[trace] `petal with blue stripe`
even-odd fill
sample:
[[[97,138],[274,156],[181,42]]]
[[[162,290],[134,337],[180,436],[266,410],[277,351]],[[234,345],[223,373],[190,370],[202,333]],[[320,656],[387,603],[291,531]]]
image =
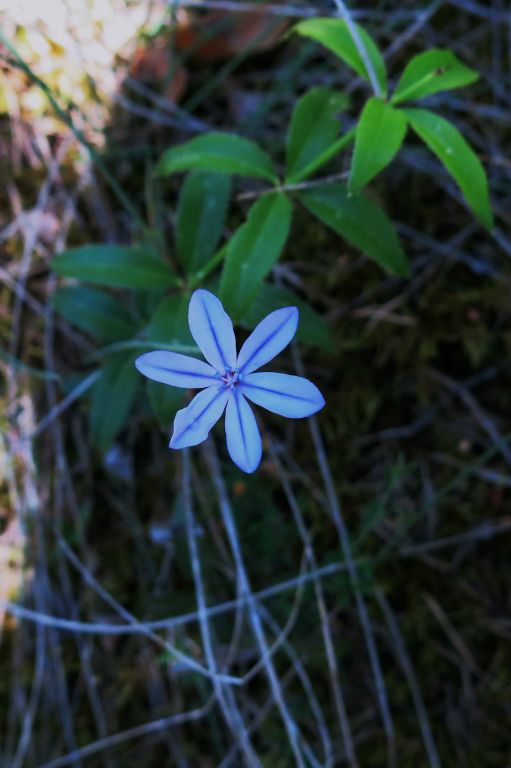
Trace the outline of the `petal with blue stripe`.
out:
[[[236,366],[243,374],[247,374],[262,366],[274,357],[287,346],[294,336],[298,325],[299,313],[297,307],[285,307],[272,312],[260,322],[242,346],[237,361]]]
[[[236,344],[232,322],[219,299],[207,290],[199,289],[194,292],[190,300],[188,316],[190,330],[194,339],[208,362],[218,371],[223,373],[228,369],[234,368],[236,360]]]
[[[210,386],[218,382],[218,376],[214,368],[205,362],[182,354],[169,351],[152,351],[141,355],[135,360],[135,365],[139,372],[152,380],[176,387],[187,388],[201,388]]]
[[[324,399],[317,387],[307,379],[297,376],[279,373],[267,372],[249,373],[243,378],[240,387],[244,395],[253,402],[273,412],[289,418],[300,418],[309,416],[320,410],[325,404]]]
[[[246,473],[253,473],[259,465],[262,453],[262,445],[259,430],[252,410],[238,387],[234,391],[227,404],[225,426],[227,446],[230,457],[237,466]]]
[[[221,416],[232,392],[223,384],[219,386],[211,386],[197,394],[187,407],[178,411],[174,420],[174,429],[169,448],[179,449],[196,445],[204,441],[207,437],[211,429]]]

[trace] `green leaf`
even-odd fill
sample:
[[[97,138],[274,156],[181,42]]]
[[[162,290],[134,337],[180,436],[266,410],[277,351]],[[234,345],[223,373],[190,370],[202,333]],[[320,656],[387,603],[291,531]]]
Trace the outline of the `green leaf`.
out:
[[[356,129],[355,144],[348,185],[350,191],[356,192],[363,188],[368,182],[390,163],[402,144],[406,132],[407,122],[404,114],[378,98],[372,97],[367,102],[362,112]]]
[[[345,21],[332,18],[312,18],[300,22],[294,27],[294,31],[321,44],[334,53],[366,80],[370,81],[366,66]],[[383,58],[372,38],[361,26],[354,25],[361,39],[368,57],[371,62],[383,96],[387,91],[386,70]]]
[[[161,288],[176,285],[177,281],[171,270],[169,265],[150,252],[141,248],[117,245],[107,244],[103,245],[86,245],[67,250],[53,258],[52,267],[58,274],[100,284],[135,289]]]
[[[163,288],[143,291],[137,291],[133,293],[132,299],[134,308],[137,318],[140,318],[140,324],[147,324],[157,308],[167,293],[168,289]]]
[[[195,272],[203,266],[214,253],[222,233],[231,191],[231,180],[227,175],[195,171],[188,176],[181,189],[177,213],[176,232],[176,243],[178,256],[188,274]]]
[[[391,273],[404,277],[409,276],[409,265],[393,224],[382,210],[362,194],[351,195],[343,184],[329,184],[305,191],[299,195],[300,199],[310,212],[356,247]]]
[[[250,209],[247,220],[234,234],[229,242],[220,285],[220,297],[235,322],[246,310],[256,295],[260,285],[279,257],[287,239],[291,222],[292,206],[288,198],[281,194],[269,194],[260,198]]]
[[[152,317],[147,330],[149,340],[163,342],[170,344],[174,343],[194,346],[195,342],[190,332],[188,322],[188,314],[189,296],[181,294],[171,296],[166,298],[159,304]]]
[[[199,170],[229,174],[236,174],[276,181],[277,178],[270,158],[256,143],[236,135],[222,132],[211,132],[194,138],[184,144],[166,150],[157,165],[155,171],[159,176],[165,176],[178,171]]]
[[[473,83],[479,78],[478,73],[461,62],[452,51],[441,49],[431,49],[413,57],[406,66],[397,85],[391,100],[395,104],[408,100],[417,100],[438,92],[458,88]]]
[[[94,386],[92,390],[90,417],[91,434],[93,442],[103,454],[107,452],[117,435],[125,424],[130,414],[137,390],[141,382],[141,377],[135,367],[133,354],[124,354],[116,354],[103,367],[101,377]]]
[[[355,128],[352,129],[335,141],[319,155],[297,176],[293,178],[293,183],[298,183],[302,180],[310,176],[331,160],[355,139]]]
[[[109,343],[133,337],[136,333],[137,329],[124,304],[111,295],[101,291],[81,286],[68,286],[57,289],[52,298],[52,303],[56,311],[69,322],[102,342]]]
[[[161,302],[155,311],[147,330],[149,339],[161,343],[186,345],[195,346],[195,342],[189,329],[188,320],[188,314],[189,296],[184,294],[169,296]],[[186,390],[169,386],[149,380],[146,384],[148,398],[155,417],[161,427],[168,430],[177,411],[185,405]]]
[[[338,113],[348,106],[348,96],[325,87],[318,87],[310,90],[298,101],[291,118],[287,141],[287,174],[286,181],[291,184],[300,181],[307,175],[308,169],[332,144],[339,135],[339,127]]]
[[[429,148],[440,160],[459,186],[468,204],[478,219],[487,229],[491,229],[493,225],[493,216],[489,198],[488,181],[483,167],[478,157],[455,126],[443,118],[428,110],[414,108],[404,110],[407,118],[413,129]]]
[[[333,352],[335,345],[327,323],[306,301],[299,297],[291,290],[273,285],[265,282],[261,287],[254,301],[240,321],[243,326],[252,330],[266,315],[275,310],[283,307],[294,306],[298,308],[300,316],[296,339],[305,343],[310,344],[326,351]]]
[[[170,429],[173,419],[179,409],[183,408],[186,404],[186,390],[181,388],[172,387],[149,379],[146,384],[147,395],[154,415],[161,428],[166,430]]]

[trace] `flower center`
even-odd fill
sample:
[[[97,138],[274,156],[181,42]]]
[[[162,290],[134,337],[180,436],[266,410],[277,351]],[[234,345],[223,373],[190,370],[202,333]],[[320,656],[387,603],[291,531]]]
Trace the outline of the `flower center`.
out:
[[[233,390],[240,382],[242,378],[242,375],[237,368],[231,368],[225,370],[225,374],[221,375],[221,379],[229,389]]]

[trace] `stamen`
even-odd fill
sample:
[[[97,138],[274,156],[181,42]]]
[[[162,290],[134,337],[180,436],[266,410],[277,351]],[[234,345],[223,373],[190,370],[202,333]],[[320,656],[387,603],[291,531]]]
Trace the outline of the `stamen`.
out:
[[[226,369],[226,370],[223,376],[221,376],[221,380],[232,390],[238,385],[242,378],[242,374],[240,374],[239,369],[235,368]]]

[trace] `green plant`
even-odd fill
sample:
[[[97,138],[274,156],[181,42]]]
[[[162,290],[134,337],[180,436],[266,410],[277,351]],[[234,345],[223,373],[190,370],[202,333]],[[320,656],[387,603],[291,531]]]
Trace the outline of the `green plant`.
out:
[[[171,266],[160,244],[161,233],[141,232],[136,246],[90,245],[70,249],[54,258],[53,267],[58,274],[81,282],[58,290],[53,301],[58,312],[101,344],[102,374],[92,393],[91,420],[94,442],[105,452],[126,420],[140,384],[132,360],[141,349],[162,349],[192,353],[198,352],[188,331],[186,308],[191,292],[199,286],[214,286],[232,319],[251,330],[266,313],[293,303],[301,311],[300,339],[327,349],[334,348],[325,322],[293,292],[265,282],[284,250],[291,233],[294,207],[300,206],[388,272],[406,279],[411,268],[392,221],[376,201],[363,190],[394,160],[410,129],[440,161],[456,182],[469,208],[484,227],[491,229],[493,221],[485,172],[476,154],[453,124],[429,109],[409,105],[427,96],[471,84],[479,77],[449,50],[433,49],[412,57],[389,96],[385,63],[374,41],[362,27],[355,27],[357,40],[343,20],[319,18],[299,22],[292,31],[324,46],[374,87],[351,130],[341,134],[338,114],[350,107],[347,95],[325,87],[314,87],[299,99],[293,111],[287,133],[284,173],[278,174],[276,161],[257,143],[232,133],[209,132],[166,150],[154,169],[159,178],[188,171],[180,190],[175,221],[175,257]],[[254,179],[255,186],[244,222],[228,237],[224,237],[225,223],[233,204],[231,176]],[[147,393],[156,417],[166,426],[183,401],[159,383],[147,382]],[[83,286],[82,282],[130,290],[131,313],[112,293]],[[340,155],[353,145],[347,180],[338,165]],[[316,174],[330,164],[334,172],[318,178]]]

